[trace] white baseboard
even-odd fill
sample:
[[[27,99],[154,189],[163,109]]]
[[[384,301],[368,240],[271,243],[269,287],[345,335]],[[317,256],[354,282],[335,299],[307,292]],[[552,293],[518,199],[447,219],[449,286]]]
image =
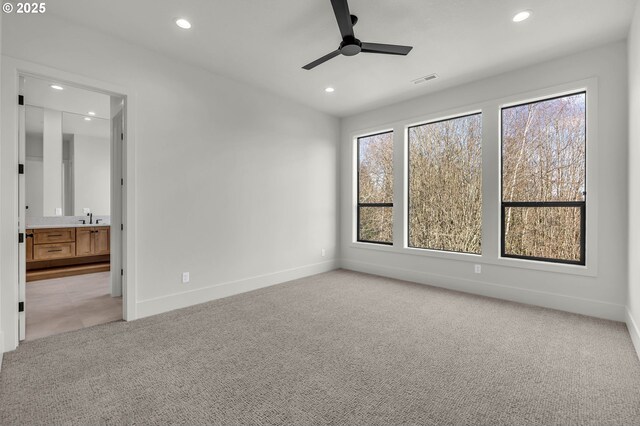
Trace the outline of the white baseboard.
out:
[[[634,319],[628,307],[626,309],[626,323],[633,343],[640,360],[640,329],[638,325]]]
[[[474,294],[538,306],[616,321],[625,321],[625,307],[622,305],[546,292],[519,288],[481,281],[453,277],[365,262],[343,259],[340,265],[345,269],[388,277],[438,287]]]
[[[136,304],[137,310],[137,318],[142,318],[222,298],[254,290],[337,269],[338,265],[337,259],[319,263],[262,275],[192,290],[187,292],[177,293],[157,298],[141,301]]]

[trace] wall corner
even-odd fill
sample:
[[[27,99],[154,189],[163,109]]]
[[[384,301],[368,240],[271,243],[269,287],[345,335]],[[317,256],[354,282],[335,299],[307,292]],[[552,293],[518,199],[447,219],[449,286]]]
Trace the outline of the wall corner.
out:
[[[631,338],[633,344],[640,361],[640,329],[638,328],[638,324],[634,319],[628,306],[626,312],[626,322],[628,330],[630,334]]]

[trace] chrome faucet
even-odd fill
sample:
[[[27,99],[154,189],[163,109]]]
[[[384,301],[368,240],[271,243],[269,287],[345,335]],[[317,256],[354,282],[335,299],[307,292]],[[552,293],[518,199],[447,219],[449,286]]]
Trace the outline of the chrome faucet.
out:
[[[87,216],[89,216],[89,224],[93,224],[93,215],[92,213],[88,213]]]

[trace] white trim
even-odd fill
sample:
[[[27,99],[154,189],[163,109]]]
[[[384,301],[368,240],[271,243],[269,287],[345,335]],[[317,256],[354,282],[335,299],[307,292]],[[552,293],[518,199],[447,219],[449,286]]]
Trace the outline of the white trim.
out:
[[[623,305],[547,292],[514,287],[482,281],[447,276],[359,261],[343,259],[340,266],[345,269],[438,287],[505,300],[553,309],[600,318],[616,321],[624,321],[625,315]]]
[[[338,266],[337,259],[299,267],[281,271],[214,285],[189,291],[167,295],[138,302],[137,307],[138,318],[142,318],[211,301],[222,298],[270,286],[305,277],[335,270]]]
[[[475,264],[480,264],[493,265],[511,268],[517,268],[572,275],[591,276],[596,276],[596,274],[590,272],[586,267],[581,265],[557,264],[539,261],[500,257],[496,260],[491,258],[487,255],[454,252],[415,248],[401,248],[381,244],[360,242],[350,242],[349,247],[354,249],[371,250],[405,255],[438,258],[446,260],[462,261]]]
[[[573,275],[594,277],[598,275],[598,153],[598,78],[590,78],[448,109],[443,111],[397,121],[348,133],[352,151],[351,166],[351,241],[347,244],[352,248],[388,251],[394,253],[501,266]],[[500,256],[500,168],[500,128],[499,124],[501,108],[511,105],[547,99],[548,98],[586,91],[587,101],[587,163],[586,266],[511,258]],[[482,168],[483,196],[482,253],[478,255],[408,247],[407,229],[406,222],[408,207],[408,147],[407,132],[410,127],[481,112],[483,121]],[[394,145],[394,219],[393,246],[384,246],[357,241],[357,139],[363,135],[379,133],[381,129],[392,130],[397,138],[402,137],[401,150],[399,142]],[[400,221],[403,229],[398,233]]]
[[[14,169],[17,162],[18,139],[17,118],[18,75],[44,76],[81,88],[126,97],[126,115],[125,135],[126,139],[126,158],[123,173],[125,181],[125,192],[123,202],[126,214],[124,218],[126,236],[123,245],[124,284],[123,305],[123,318],[128,321],[136,319],[136,310],[135,225],[135,150],[136,96],[133,88],[120,86],[57,69],[3,55],[2,60],[1,84],[2,94],[2,142],[0,148],[0,186],[3,196],[0,205],[0,235],[4,250],[2,255],[3,267],[0,273],[0,298],[4,336],[4,349],[8,351],[15,349],[18,344],[17,323],[17,288],[14,284],[18,282],[18,254],[15,236],[18,219],[17,174]]]
[[[637,354],[640,360],[640,329],[634,319],[630,311],[628,305],[626,308],[626,324],[633,344]]]

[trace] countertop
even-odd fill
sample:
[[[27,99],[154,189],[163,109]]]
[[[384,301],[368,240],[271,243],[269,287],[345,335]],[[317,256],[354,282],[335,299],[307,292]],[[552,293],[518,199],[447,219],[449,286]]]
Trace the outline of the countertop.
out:
[[[69,228],[93,227],[110,227],[110,223],[90,224],[85,224],[80,223],[76,224],[62,224],[40,225],[30,225],[32,226],[27,225],[25,229],[46,229]]]

